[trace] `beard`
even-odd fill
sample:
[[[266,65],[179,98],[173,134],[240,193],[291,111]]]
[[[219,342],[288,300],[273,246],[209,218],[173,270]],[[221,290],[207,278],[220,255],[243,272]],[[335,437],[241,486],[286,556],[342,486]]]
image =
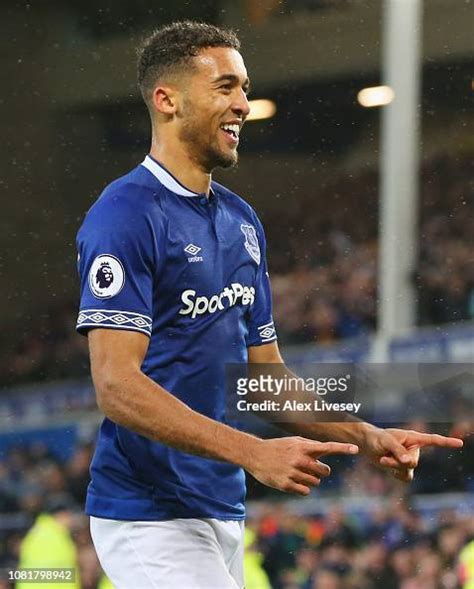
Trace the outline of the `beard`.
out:
[[[210,173],[217,167],[226,168],[232,167],[238,163],[238,154],[236,149],[225,151],[219,147],[217,137],[214,141],[205,139],[209,134],[209,130],[200,121],[199,117],[191,103],[186,103],[183,111],[182,125],[179,134],[179,140],[185,144],[193,160]]]

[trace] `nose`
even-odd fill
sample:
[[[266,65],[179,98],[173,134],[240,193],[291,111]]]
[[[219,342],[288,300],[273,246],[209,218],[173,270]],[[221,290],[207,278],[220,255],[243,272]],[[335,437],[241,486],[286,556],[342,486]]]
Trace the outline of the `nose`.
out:
[[[243,89],[239,88],[236,97],[232,106],[233,112],[241,116],[245,119],[248,115],[250,111],[249,101],[246,94]]]

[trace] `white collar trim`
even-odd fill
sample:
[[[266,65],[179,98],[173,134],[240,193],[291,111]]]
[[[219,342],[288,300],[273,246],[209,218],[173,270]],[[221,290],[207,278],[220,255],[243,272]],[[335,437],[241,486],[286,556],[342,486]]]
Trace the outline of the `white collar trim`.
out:
[[[176,194],[187,197],[193,197],[198,196],[198,194],[188,190],[183,186],[168,172],[150,157],[147,155],[141,165],[148,169],[165,187]]]

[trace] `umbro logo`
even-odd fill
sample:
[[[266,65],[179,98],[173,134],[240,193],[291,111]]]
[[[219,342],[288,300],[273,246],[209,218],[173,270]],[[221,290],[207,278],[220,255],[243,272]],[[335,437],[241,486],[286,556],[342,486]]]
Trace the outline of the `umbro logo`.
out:
[[[197,255],[198,252],[201,251],[202,248],[199,247],[191,243],[184,248],[184,250],[185,252],[193,256]]]
[[[197,254],[202,250],[202,248],[191,243],[189,243],[184,249],[185,252],[191,256],[187,258],[187,259],[189,263],[198,262],[202,262],[203,260],[202,256],[198,256]]]

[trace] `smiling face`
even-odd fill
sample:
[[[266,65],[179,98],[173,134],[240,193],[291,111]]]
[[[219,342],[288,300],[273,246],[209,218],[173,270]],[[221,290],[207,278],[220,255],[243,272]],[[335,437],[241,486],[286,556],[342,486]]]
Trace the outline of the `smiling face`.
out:
[[[237,163],[238,158],[237,149],[240,131],[249,111],[247,96],[249,81],[242,57],[239,52],[232,48],[216,47],[202,50],[193,59],[195,67],[183,86],[181,106],[176,113],[176,126],[178,137],[193,161],[209,172],[218,167],[228,167]]]

